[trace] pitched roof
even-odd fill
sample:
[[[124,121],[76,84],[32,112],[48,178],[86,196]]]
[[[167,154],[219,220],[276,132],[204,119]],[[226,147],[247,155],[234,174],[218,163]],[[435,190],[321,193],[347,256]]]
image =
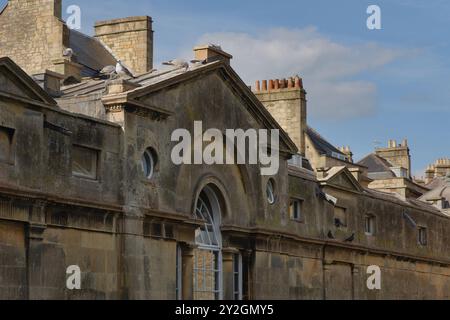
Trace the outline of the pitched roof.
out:
[[[89,77],[97,75],[99,71],[108,65],[115,65],[117,61],[107,48],[97,39],[86,35],[75,30],[70,30],[70,34],[69,39],[70,43],[70,47],[74,52],[78,63],[84,66],[82,73],[82,77]]]
[[[364,166],[368,168],[368,174],[370,178],[383,179],[397,177],[391,169],[391,164],[386,160],[376,154],[372,153],[367,156],[358,162],[358,164]]]
[[[348,157],[344,154],[338,149],[330,143],[315,130],[312,128],[308,126],[307,128],[307,132],[306,133],[309,138],[318,152],[323,155],[333,156],[333,154],[337,154],[342,155],[342,156],[347,158]]]
[[[360,184],[350,172],[347,167],[343,166],[337,166],[331,168],[327,170],[324,177],[318,177],[319,182],[338,186],[355,191],[359,192],[363,192],[364,190]]]
[[[217,71],[221,72],[221,77],[227,79],[227,83],[233,86],[233,88],[244,100],[249,111],[268,128],[278,129],[280,133],[280,141],[283,142],[287,149],[279,151],[287,152],[291,154],[296,154],[298,150],[295,144],[272,116],[234,70],[226,63],[222,61],[214,61],[203,65],[187,69],[184,67],[174,68],[158,71],[152,71],[141,75],[136,78],[126,79],[138,86],[134,89],[130,90],[123,93],[114,95],[114,99],[123,98],[130,102],[138,104],[139,97],[147,95],[170,86],[176,85],[207,73]],[[95,79],[91,79],[82,83],[61,87],[62,95],[58,100],[89,95],[96,95],[97,99],[101,99],[110,80]]]
[[[427,193],[424,194],[420,199],[420,200],[429,201],[433,201],[438,200],[445,199],[450,202],[450,175],[449,177],[441,178],[437,178],[435,184],[435,188]]]
[[[0,72],[11,79],[13,79],[11,83],[16,89],[16,97],[26,98],[28,101],[33,102],[43,103],[47,105],[56,106],[56,101],[43,89],[24,71],[13,61],[8,57],[0,57]],[[10,92],[4,92],[0,86],[0,93],[10,95],[13,93],[9,87]],[[3,87],[8,88],[4,83]]]

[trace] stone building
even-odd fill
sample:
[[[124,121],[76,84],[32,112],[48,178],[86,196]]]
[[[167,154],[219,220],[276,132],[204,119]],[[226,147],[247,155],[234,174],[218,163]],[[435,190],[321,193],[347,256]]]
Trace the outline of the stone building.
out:
[[[425,172],[425,179],[424,184],[428,185],[432,184],[433,181],[438,178],[443,178],[450,174],[450,159],[437,159],[435,163],[429,166],[428,167]]]
[[[0,299],[412,299],[450,299],[450,219],[448,212],[424,201],[369,189],[366,167],[353,163],[347,148],[337,152],[308,130],[306,94],[300,78],[268,85],[266,94],[251,91],[232,68],[231,56],[215,46],[196,46],[193,56],[205,59],[202,63],[153,70],[153,34],[150,17],[135,17],[97,23],[95,39],[68,29],[61,19],[61,0],[11,0],[0,15],[0,121]],[[176,165],[170,157],[175,146],[170,136],[178,128],[194,134],[194,121],[202,121],[204,129],[280,129],[280,169],[273,177],[261,176],[261,165]],[[119,60],[130,68],[134,76],[101,75],[99,70]],[[71,290],[66,286],[67,268],[76,265],[82,272],[81,290]],[[367,268],[374,265],[381,267],[381,290],[370,290],[367,285]],[[308,138],[312,148],[326,158],[326,167],[316,167],[316,159],[308,159]],[[63,55],[67,48],[73,49],[73,56]]]
[[[404,198],[419,198],[431,189],[428,188],[411,177],[411,158],[407,140],[399,144],[394,140],[389,140],[387,148],[377,148],[374,153],[368,155],[358,162],[358,164],[367,168],[367,175],[372,181],[368,186],[369,188],[385,192],[397,194]]]

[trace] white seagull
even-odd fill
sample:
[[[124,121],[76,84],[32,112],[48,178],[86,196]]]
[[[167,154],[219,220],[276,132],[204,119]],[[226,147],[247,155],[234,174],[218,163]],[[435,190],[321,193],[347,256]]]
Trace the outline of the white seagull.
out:
[[[111,79],[115,76],[117,75],[116,72],[116,66],[112,65],[107,65],[109,66],[105,66],[99,73],[100,76],[106,76]]]
[[[74,54],[73,49],[69,48],[66,48],[63,52],[63,56],[69,58],[69,59],[73,57]]]
[[[191,69],[195,69],[207,64],[207,59],[201,60],[194,59],[196,60],[190,60],[191,65],[190,67]]]
[[[168,62],[164,62],[161,64],[166,65],[173,66],[177,68],[185,68],[187,70],[189,67],[189,63],[181,59],[173,59],[175,60],[166,61]]]
[[[128,76],[132,78],[134,78],[134,76],[129,69],[122,64],[121,60],[118,60],[115,68],[115,72],[120,76]]]

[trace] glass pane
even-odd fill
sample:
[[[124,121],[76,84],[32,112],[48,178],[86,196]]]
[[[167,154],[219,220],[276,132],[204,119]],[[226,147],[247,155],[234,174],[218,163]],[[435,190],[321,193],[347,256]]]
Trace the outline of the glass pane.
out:
[[[152,150],[146,150],[143,155],[142,158],[141,163],[142,161],[142,167],[144,174],[146,178],[151,179],[153,175],[155,162],[154,157],[151,151]]]
[[[194,300],[214,300],[220,298],[220,275],[221,271],[220,269],[219,252],[199,249],[195,251],[194,262],[194,273],[193,277],[194,281]]]

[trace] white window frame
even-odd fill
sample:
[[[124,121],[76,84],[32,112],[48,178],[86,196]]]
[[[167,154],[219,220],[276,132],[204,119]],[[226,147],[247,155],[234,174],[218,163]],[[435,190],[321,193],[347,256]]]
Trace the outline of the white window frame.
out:
[[[424,247],[428,246],[428,231],[427,227],[421,226],[419,226],[418,229],[418,241],[419,245],[423,246]],[[424,239],[423,237],[424,234]]]
[[[289,209],[290,219],[293,221],[299,222],[303,222],[303,200],[295,198],[291,198],[289,205]],[[291,208],[293,203],[297,203],[298,212],[298,216],[296,218],[295,205],[294,206],[294,212],[291,212]]]
[[[243,268],[242,255],[239,253],[237,253],[233,255],[233,299],[239,301],[243,300]],[[236,281],[236,276],[238,279],[238,288],[235,287]],[[237,258],[237,262],[238,270],[236,270],[236,260]]]
[[[217,249],[205,248],[199,247],[197,252],[194,253],[194,262],[193,275],[194,279],[193,283],[194,287],[194,292],[205,292],[214,293],[216,300],[223,300],[223,270],[222,251]],[[208,251],[214,254],[217,264],[217,266],[212,270],[208,270],[204,267],[200,268],[197,267],[198,263],[197,262],[198,255],[196,253],[202,251]],[[214,275],[217,276],[217,281],[215,282],[216,288],[212,291],[206,290],[206,288],[199,288],[197,279],[197,275],[203,272],[205,277],[206,271],[213,271]]]
[[[195,218],[204,222],[204,227],[196,230],[196,243],[199,250],[209,251],[214,253],[217,265],[213,271],[217,277],[216,282],[216,286],[214,293],[217,300],[223,300],[223,280],[222,241],[220,228],[221,220],[221,211],[219,201],[215,191],[209,187],[205,187],[198,197],[195,208]],[[201,292],[198,287],[198,282],[196,278],[198,272],[202,272],[202,268],[197,268],[197,255],[194,253],[194,292]],[[207,203],[201,198],[203,192],[205,197],[206,196],[211,207],[209,208]]]
[[[376,232],[376,218],[374,215],[368,214],[365,217],[364,221],[364,225],[365,233],[367,236],[374,236]],[[368,230],[369,229],[371,230]]]
[[[276,188],[275,183],[273,179],[269,179],[266,186],[266,194],[267,200],[270,205],[274,205],[276,202]]]
[[[157,160],[156,157],[155,153],[152,148],[147,148],[142,155],[141,160],[141,167],[143,172],[146,179],[151,180],[154,176],[156,169]]]

